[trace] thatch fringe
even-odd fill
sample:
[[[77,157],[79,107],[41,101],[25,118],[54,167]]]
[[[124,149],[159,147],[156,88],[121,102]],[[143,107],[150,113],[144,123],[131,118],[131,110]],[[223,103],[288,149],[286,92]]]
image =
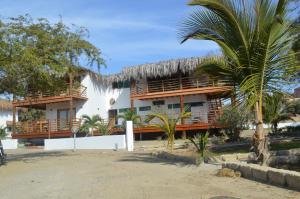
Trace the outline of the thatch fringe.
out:
[[[12,109],[12,102],[7,100],[1,99],[0,100],[0,111],[11,111]]]
[[[166,61],[162,61],[157,63],[153,63],[145,64],[129,67],[125,67],[120,73],[107,76],[103,76],[103,80],[110,84],[111,83],[115,82],[119,82],[128,80],[144,78],[152,78],[159,77],[170,76],[179,72],[186,73],[191,73],[194,71],[198,64],[200,64],[204,58],[197,57],[193,57],[191,58],[175,59]]]

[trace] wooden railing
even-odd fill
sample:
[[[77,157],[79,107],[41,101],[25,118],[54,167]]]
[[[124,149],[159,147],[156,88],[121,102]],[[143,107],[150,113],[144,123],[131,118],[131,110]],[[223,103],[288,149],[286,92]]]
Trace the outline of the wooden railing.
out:
[[[214,123],[216,118],[217,118],[218,114],[217,112],[214,113],[210,112],[206,113],[202,112],[191,112],[191,117],[183,120],[183,124],[189,124],[206,123]],[[144,122],[147,117],[147,114],[143,114],[143,115],[140,114],[142,124],[140,125],[145,126],[155,124],[161,124],[161,122],[160,120],[156,118],[152,120],[148,123]],[[179,110],[177,111],[169,112],[165,113],[168,115],[169,119],[176,119],[180,113],[179,114]],[[177,123],[177,125],[181,125],[182,123],[182,121],[180,119]]]
[[[206,87],[227,86],[231,86],[231,85],[228,81],[212,80],[204,81],[197,78],[187,77],[183,78],[177,78],[167,79],[161,80],[149,81],[146,83],[139,83],[135,85],[135,86],[131,88],[131,95],[142,94],[160,92],[174,91],[176,90],[189,89]]]
[[[70,130],[70,120],[59,120],[55,119],[57,120],[45,120],[33,121],[17,122],[16,125],[16,133],[20,134],[23,133],[37,134],[42,133],[46,133],[63,131]],[[77,126],[79,127],[81,122],[80,121],[79,119],[74,119],[72,122],[72,126]]]
[[[38,91],[34,91],[30,90],[27,92],[25,97],[21,97],[16,100],[24,100],[37,99],[46,97],[59,96],[64,96],[83,97],[87,97],[87,87],[81,85],[74,87],[70,90],[69,84],[67,84],[66,87],[62,88],[57,88],[57,90],[53,91],[46,91],[42,92]]]

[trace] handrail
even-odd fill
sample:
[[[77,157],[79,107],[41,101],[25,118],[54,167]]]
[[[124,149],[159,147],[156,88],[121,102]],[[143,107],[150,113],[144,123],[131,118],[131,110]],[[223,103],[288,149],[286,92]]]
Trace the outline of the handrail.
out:
[[[198,78],[189,77],[186,77],[182,78],[173,78],[161,80],[151,80],[146,83],[137,83],[131,90],[131,95],[142,94],[160,92],[161,92],[180,90],[197,88],[206,87],[227,86],[232,86],[230,82],[222,80],[216,80],[212,79],[206,80],[202,80]]]
[[[59,119],[52,120],[48,120],[46,119],[44,120],[27,121],[23,122],[16,122],[16,126],[17,132],[18,134],[27,133],[43,133],[56,132],[61,131],[70,130],[70,120],[57,120]],[[73,119],[72,122],[72,126],[76,126],[74,125],[80,126],[81,124],[81,120],[79,119]]]
[[[69,89],[69,84],[65,84],[68,85],[64,88],[58,88],[57,90],[53,91],[46,91],[42,92],[38,91],[28,91],[26,95],[27,96],[21,97],[15,100],[24,100],[37,99],[47,97],[60,96],[64,96],[83,97],[87,97],[87,87],[80,85],[75,87],[74,85],[72,89],[71,88],[71,93],[69,92],[70,88]]]

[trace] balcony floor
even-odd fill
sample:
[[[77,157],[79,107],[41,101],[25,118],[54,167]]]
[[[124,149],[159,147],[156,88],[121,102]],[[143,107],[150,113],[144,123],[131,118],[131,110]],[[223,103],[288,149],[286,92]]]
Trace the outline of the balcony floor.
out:
[[[63,138],[70,137],[72,136],[72,132],[69,130],[64,130],[60,131],[50,132],[50,134],[47,132],[38,132],[22,133],[18,133],[12,134],[12,138],[15,139],[38,138],[43,138],[48,139],[49,137],[52,138]]]
[[[50,97],[45,97],[29,99],[21,100],[17,100],[13,102],[13,105],[17,107],[28,107],[28,106],[32,107],[32,105],[41,105],[45,104],[61,102],[66,101],[70,101],[71,99],[76,100],[85,100],[89,99],[87,97],[73,96],[48,96]]]
[[[213,86],[215,87],[209,86],[211,87],[206,87],[187,89],[178,90],[159,92],[152,92],[140,94],[131,94],[131,99],[143,100],[161,98],[168,97],[183,96],[187,95],[204,94],[212,94],[210,95],[218,94],[222,94],[227,93],[232,91],[232,86]]]

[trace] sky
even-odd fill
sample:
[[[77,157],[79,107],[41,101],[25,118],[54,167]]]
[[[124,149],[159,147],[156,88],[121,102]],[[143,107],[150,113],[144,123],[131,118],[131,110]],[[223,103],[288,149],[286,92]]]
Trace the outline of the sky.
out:
[[[58,22],[62,16],[62,21],[68,25],[74,24],[86,27],[89,31],[89,41],[102,51],[102,55],[105,60],[107,65],[106,69],[102,68],[101,73],[108,74],[120,72],[123,67],[156,62],[171,59],[198,56],[203,56],[209,54],[218,52],[219,48],[215,43],[208,41],[188,41],[184,44],[180,44],[180,39],[178,35],[178,30],[181,23],[195,8],[186,5],[188,0],[121,0],[0,0],[0,16],[3,20],[8,17],[15,17],[20,15],[29,14],[35,18],[46,18],[52,22]]]

